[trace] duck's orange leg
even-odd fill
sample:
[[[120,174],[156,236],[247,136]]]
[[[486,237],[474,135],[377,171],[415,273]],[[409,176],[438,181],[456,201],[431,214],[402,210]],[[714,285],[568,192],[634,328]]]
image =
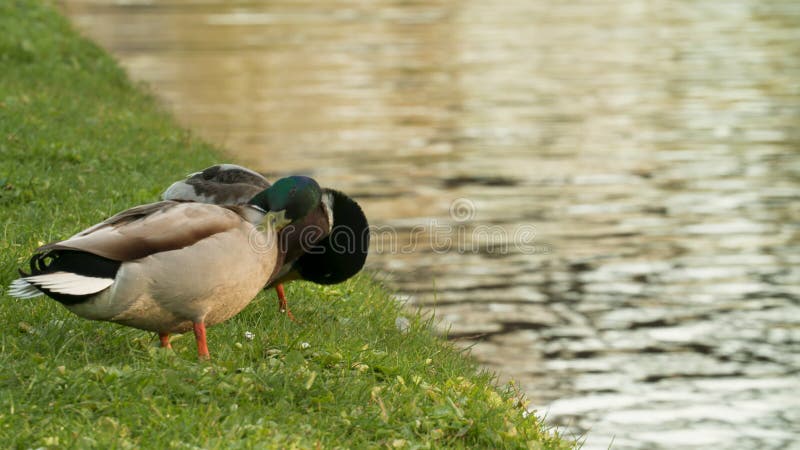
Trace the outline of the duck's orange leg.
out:
[[[159,333],[159,336],[161,347],[170,349],[172,348],[169,339],[169,333]]]
[[[206,338],[206,331],[204,323],[200,322],[201,323],[194,323],[194,332],[196,340],[198,352],[198,358],[207,360],[211,358],[208,350]]]
[[[275,287],[276,292],[279,299],[279,307],[280,311],[286,313],[290,320],[297,322],[297,321],[290,310],[285,296],[284,288],[282,284],[277,284]]]

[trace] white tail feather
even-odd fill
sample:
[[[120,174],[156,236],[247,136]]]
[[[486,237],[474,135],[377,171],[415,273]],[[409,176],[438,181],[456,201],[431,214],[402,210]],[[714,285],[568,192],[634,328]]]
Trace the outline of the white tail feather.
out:
[[[9,295],[16,298],[22,299],[33,298],[44,294],[35,287],[35,286],[20,278],[13,281],[9,287],[7,293]]]
[[[49,291],[62,294],[71,295],[90,295],[101,291],[109,287],[115,280],[111,278],[90,277],[68,272],[55,272],[53,273],[45,274],[26,277],[17,281],[22,281],[26,282],[30,285],[39,286]]]

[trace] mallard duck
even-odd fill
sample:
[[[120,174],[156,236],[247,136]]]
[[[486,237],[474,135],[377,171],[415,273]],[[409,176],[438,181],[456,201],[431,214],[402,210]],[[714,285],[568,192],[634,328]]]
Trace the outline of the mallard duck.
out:
[[[265,288],[275,288],[279,301],[279,309],[286,312],[289,317],[294,320],[286,300],[283,283],[298,279],[326,285],[343,282],[360,271],[366,260],[369,243],[369,231],[367,219],[359,205],[348,196],[336,190],[322,187],[321,200],[318,207],[308,216],[306,227],[288,228],[283,232],[289,234],[298,230],[314,230],[302,238],[281,239],[281,242],[288,242],[287,255],[284,265]],[[234,164],[219,164],[189,175],[186,179],[173,183],[162,195],[163,200],[179,200],[218,204],[238,204],[246,202],[254,193],[264,189],[270,185],[266,178],[255,171]]]
[[[242,311],[281,267],[285,254],[278,244],[278,231],[301,222],[319,205],[322,192],[315,180],[305,177],[295,176],[284,178],[253,196],[246,204],[226,206],[190,202],[162,201],[128,209],[63,241],[54,242],[38,248],[30,260],[30,273],[20,272],[21,277],[12,283],[9,294],[18,298],[29,298],[44,294],[52,298],[80,317],[113,322],[158,333],[162,346],[170,348],[169,335],[194,330],[199,358],[209,358],[205,328],[224,321]]]

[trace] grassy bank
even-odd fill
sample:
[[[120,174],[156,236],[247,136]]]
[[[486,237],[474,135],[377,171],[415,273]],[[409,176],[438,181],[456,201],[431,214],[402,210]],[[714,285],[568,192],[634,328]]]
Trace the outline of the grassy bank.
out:
[[[213,362],[199,363],[191,334],[173,339],[174,352],[157,348],[155,335],[115,325],[79,319],[48,298],[19,301],[0,294],[0,445],[4,448],[125,448],[404,447],[409,448],[450,446],[562,448],[572,445],[548,433],[534,417],[523,418],[522,407],[512,391],[494,388],[490,374],[478,373],[474,364],[430,333],[430,324],[400,308],[387,292],[366,275],[325,289],[304,283],[291,284],[287,292],[299,325],[278,314],[273,294],[263,294],[239,316],[208,331]],[[101,49],[76,35],[64,18],[38,2],[10,0],[0,3],[0,258],[0,285],[7,286],[32,250],[44,242],[65,237],[120,210],[156,199],[161,190],[177,177],[219,161],[218,152],[175,125],[150,96],[143,94]],[[405,315],[411,321],[408,330],[399,330],[395,321]]]

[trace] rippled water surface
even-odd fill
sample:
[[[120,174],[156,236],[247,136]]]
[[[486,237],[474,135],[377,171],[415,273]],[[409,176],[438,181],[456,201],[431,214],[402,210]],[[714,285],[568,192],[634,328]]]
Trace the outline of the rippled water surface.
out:
[[[800,2],[780,1],[417,1],[92,1],[70,0],[62,5],[78,26],[119,57],[135,78],[147,82],[184,124],[230,151],[231,158],[274,175],[300,171],[356,196],[380,231],[371,259],[413,303],[433,310],[452,327],[450,334],[487,365],[520,382],[537,409],[568,432],[589,433],[585,447],[652,448],[797,448],[800,437],[800,58]]]

